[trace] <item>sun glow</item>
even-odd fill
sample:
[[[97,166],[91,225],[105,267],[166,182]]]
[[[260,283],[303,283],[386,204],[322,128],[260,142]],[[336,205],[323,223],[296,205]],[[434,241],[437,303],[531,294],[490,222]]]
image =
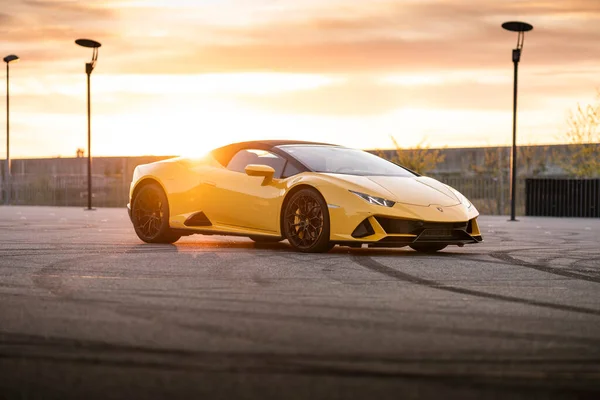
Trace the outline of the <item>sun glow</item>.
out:
[[[314,90],[324,86],[340,82],[339,78],[334,79],[326,76],[309,74],[260,73],[215,73],[211,74],[183,75],[98,75],[98,92],[103,93],[125,93],[148,94],[189,94],[202,95],[207,94],[230,95],[271,95],[290,91],[309,90]]]
[[[269,137],[280,138],[288,135],[289,116],[283,117],[253,110],[240,104],[236,99],[241,96],[271,96],[284,93],[315,90],[340,81],[340,79],[313,74],[255,73],[233,74],[157,75],[121,75],[97,74],[92,77],[92,144],[93,154],[106,155],[146,155],[151,154],[196,155],[229,142]],[[81,78],[68,75],[50,75],[40,78],[29,78],[14,84],[13,119],[13,130],[32,131],[44,130],[47,134],[37,140],[38,147],[25,135],[13,136],[13,155],[48,156],[75,154],[76,149],[85,147],[85,85]],[[61,100],[52,104],[55,113],[38,114],[36,119],[29,119],[23,109],[46,103],[50,97]],[[31,99],[27,104],[19,101],[20,97]]]
[[[404,86],[422,86],[452,84],[487,84],[496,85],[494,84],[509,85],[512,81],[511,71],[503,70],[492,71],[488,70],[484,71],[478,70],[452,70],[450,71],[438,71],[425,74],[403,74],[389,75],[382,78],[379,81],[384,84],[390,84]]]

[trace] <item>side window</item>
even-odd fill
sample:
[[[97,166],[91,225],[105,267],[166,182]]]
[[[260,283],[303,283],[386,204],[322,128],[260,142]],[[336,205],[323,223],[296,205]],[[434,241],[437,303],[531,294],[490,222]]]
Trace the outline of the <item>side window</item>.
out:
[[[282,158],[270,152],[263,150],[245,149],[239,151],[232,157],[227,166],[227,169],[238,172],[245,173],[245,167],[249,164],[259,164],[271,166],[275,171],[274,178],[280,178],[282,174],[286,161]]]
[[[285,167],[282,176],[283,178],[287,178],[297,174],[301,172],[299,169],[290,162],[288,162]]]

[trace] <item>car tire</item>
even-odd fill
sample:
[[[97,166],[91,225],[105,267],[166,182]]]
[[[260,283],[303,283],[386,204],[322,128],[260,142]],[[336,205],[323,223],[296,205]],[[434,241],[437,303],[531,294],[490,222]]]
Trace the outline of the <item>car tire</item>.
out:
[[[329,240],[330,234],[330,222],[329,213],[326,202],[317,190],[308,188],[302,189],[292,195],[286,203],[282,214],[283,228],[283,235],[294,249],[301,252],[314,253],[327,252],[333,247]]]
[[[424,243],[416,243],[418,244],[413,244],[409,245],[412,249],[418,252],[429,253],[434,253],[443,249],[447,247],[448,246],[444,244]]]
[[[132,220],[135,232],[141,240],[147,243],[173,243],[180,239],[181,235],[174,233],[169,226],[169,210],[168,199],[162,188],[156,183],[152,183],[146,185],[141,188],[132,201]]]

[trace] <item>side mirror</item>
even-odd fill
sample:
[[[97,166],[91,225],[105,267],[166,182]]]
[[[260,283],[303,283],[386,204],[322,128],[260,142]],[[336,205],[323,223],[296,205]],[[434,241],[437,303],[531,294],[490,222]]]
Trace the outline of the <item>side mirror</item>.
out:
[[[245,167],[245,171],[248,176],[260,176],[265,177],[261,185],[266,185],[272,180],[275,170],[271,166],[259,164],[250,164]]]

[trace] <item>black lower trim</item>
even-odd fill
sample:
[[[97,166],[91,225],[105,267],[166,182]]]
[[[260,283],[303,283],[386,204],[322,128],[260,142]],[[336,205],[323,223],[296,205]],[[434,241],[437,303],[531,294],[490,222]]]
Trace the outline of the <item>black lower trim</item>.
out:
[[[483,240],[481,235],[472,236],[464,230],[458,229],[454,229],[451,237],[439,237],[423,235],[424,229],[419,236],[415,237],[387,236],[375,242],[371,241],[350,240],[346,241],[332,241],[332,244],[357,248],[365,244],[369,247],[380,248],[399,248],[407,246],[414,243],[426,243],[437,244],[456,245],[461,246],[467,244],[482,242]],[[185,229],[177,228],[172,230],[176,233],[182,236],[186,236],[194,234],[246,237],[254,236],[256,237],[275,238],[275,235],[251,233],[252,234],[202,229]]]
[[[178,234],[183,236],[187,236],[195,234],[210,235],[226,236],[247,237],[251,236],[256,237],[275,238],[280,236],[274,235],[265,234],[249,233],[241,233],[224,231],[197,229],[173,228],[172,227],[172,231]]]
[[[396,244],[401,245],[403,246],[414,242],[415,241],[415,237],[402,237],[388,236],[381,239],[377,242],[374,243],[384,244],[382,243],[389,244]]]
[[[355,241],[333,241],[330,243],[341,246],[345,246],[355,248],[359,248],[364,244],[367,242]]]
[[[395,242],[376,242],[374,243],[369,243],[368,246],[370,248],[399,248],[404,247],[409,245],[407,243]]]
[[[171,231],[175,234],[182,236],[189,236],[196,233],[196,232],[191,230],[185,229],[173,229],[172,227]]]

